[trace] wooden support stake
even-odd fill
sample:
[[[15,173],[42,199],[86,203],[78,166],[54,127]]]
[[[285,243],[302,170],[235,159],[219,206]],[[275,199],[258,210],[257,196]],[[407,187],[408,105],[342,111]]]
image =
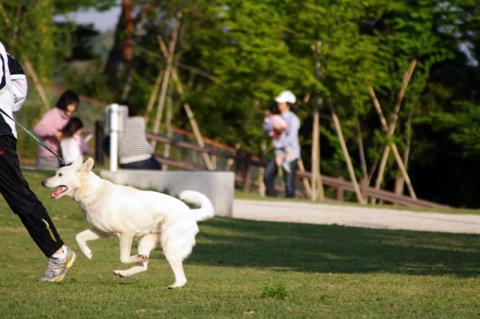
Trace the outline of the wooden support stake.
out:
[[[163,70],[160,70],[157,76],[151,93],[149,99],[145,116],[145,122],[147,126],[150,120],[150,118],[151,112],[153,111],[153,107],[158,95],[158,91],[159,91],[163,73]]]
[[[173,27],[172,34],[172,38],[168,50],[169,55],[166,60],[166,64],[162,82],[159,100],[158,103],[157,112],[153,129],[154,134],[158,134],[160,127],[161,120],[165,102],[170,78],[173,67],[173,59],[178,37],[179,22],[174,29]],[[156,141],[152,141],[152,147],[155,151]]]
[[[190,106],[188,103],[184,103],[183,106],[193,130],[193,132],[196,138],[197,142],[198,145],[203,148],[205,147],[205,144],[199,128],[195,119],[193,111],[192,111]],[[208,170],[213,170],[214,168],[213,164],[208,154],[202,151],[202,155],[206,166]]]
[[[166,121],[167,135],[170,139],[173,135],[172,126],[173,108],[173,104],[171,96],[167,96]],[[163,157],[166,158],[170,158],[170,146],[169,142],[164,144],[164,148]],[[168,165],[164,165],[162,170],[168,170]]]
[[[353,184],[355,192],[358,202],[362,204],[367,204],[361,193],[359,185],[356,177],[351,159],[347,149],[344,137],[342,131],[340,122],[338,117],[333,108],[333,103],[329,100],[329,105],[331,112],[332,117],[337,134],[338,135],[340,144],[351,180]]]
[[[304,187],[307,197],[312,198],[312,193],[313,191],[307,177],[302,177],[302,183]],[[301,173],[305,173],[305,169],[303,161],[300,158],[298,161],[298,166],[299,170]],[[313,178],[313,175],[312,176]]]
[[[400,91],[399,91],[392,115],[392,119],[390,124],[387,130],[388,137],[393,136],[396,126],[398,120],[398,116],[403,99],[409,82],[413,74],[416,64],[416,59],[414,58],[410,63],[409,67],[404,74]],[[375,187],[378,191],[380,188],[384,175],[385,167],[387,163],[390,149],[388,143],[384,149],[377,176]],[[372,95],[373,90],[370,86],[369,91],[371,96],[374,103],[380,105],[377,98]],[[410,192],[411,197],[415,196]]]
[[[205,143],[200,131],[197,121],[195,119],[193,111],[188,103],[184,103],[183,106],[189,120],[189,122],[193,130],[194,135],[198,145],[205,148]],[[175,87],[180,96],[184,97],[185,94],[182,83],[180,81],[177,70],[178,69],[172,68],[171,72],[172,74],[172,78],[175,82]],[[212,161],[208,153],[201,153],[205,164],[208,170],[214,170],[215,166]],[[170,56],[170,52],[168,51],[164,42],[161,38],[158,38],[159,45],[164,56],[167,60]]]
[[[27,73],[28,73],[32,80],[37,90],[41,100],[44,106],[44,110],[46,111],[50,108],[50,104],[43,88],[31,63],[29,59],[25,56],[23,56],[22,59],[26,68]]]
[[[360,122],[357,115],[356,120],[357,136],[357,140],[359,148],[359,154],[361,165],[363,176],[363,177],[367,179],[367,187],[369,183],[369,177],[366,158],[365,154],[365,150],[363,140],[362,132],[360,124]]]
[[[403,163],[405,164],[405,168],[408,169],[408,164],[411,146],[412,134],[411,126],[413,114],[413,109],[411,109],[409,113],[406,125],[406,145],[404,149],[403,158]],[[405,177],[404,179],[403,176],[397,178],[395,183],[394,192],[397,194],[401,195],[404,193]]]
[[[417,198],[407,171],[400,155],[398,149],[396,145],[393,141],[389,141],[384,150],[380,164],[375,185],[375,189],[380,189],[381,183],[383,178],[384,172],[388,158],[389,149],[391,149],[394,155],[397,164],[404,178],[408,188],[411,197],[415,199]],[[387,135],[387,138],[391,138],[394,133],[390,131],[383,113],[379,102],[372,87],[369,87],[369,92],[372,98],[374,106],[379,116],[382,128]]]
[[[194,114],[189,104],[184,102],[183,106],[189,120],[189,122],[193,130],[194,135],[198,145],[201,147],[205,147],[205,143],[200,131],[198,124],[194,116]],[[172,77],[175,82],[175,86],[180,96],[184,96],[184,92],[183,87],[179,79],[178,74],[176,69],[172,69]],[[206,166],[208,170],[213,170],[214,166],[208,154],[206,153],[202,153],[203,158]]]

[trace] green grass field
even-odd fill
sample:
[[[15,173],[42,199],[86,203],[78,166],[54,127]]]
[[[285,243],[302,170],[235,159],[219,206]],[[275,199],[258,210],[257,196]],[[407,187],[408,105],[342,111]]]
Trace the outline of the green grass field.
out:
[[[0,318],[480,318],[480,236],[470,235],[364,229],[347,227],[258,222],[217,218],[201,224],[196,248],[184,264],[189,283],[183,289],[169,290],[165,287],[173,282],[173,276],[160,251],[153,252],[149,271],[132,278],[121,279],[114,276],[111,270],[129,267],[120,263],[116,238],[110,238],[92,242],[93,258],[90,262],[80,254],[74,241],[75,234],[88,227],[75,203],[71,199],[49,200],[49,191],[38,186],[43,173],[29,172],[26,175],[32,187],[44,202],[64,239],[80,256],[62,284],[42,283],[38,281],[47,261],[33,243],[15,215],[0,200],[0,237],[3,247],[0,257]]]

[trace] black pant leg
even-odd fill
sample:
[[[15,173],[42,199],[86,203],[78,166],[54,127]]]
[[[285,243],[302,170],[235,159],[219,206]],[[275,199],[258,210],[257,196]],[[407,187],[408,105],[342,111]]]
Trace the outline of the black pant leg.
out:
[[[264,172],[264,183],[266,187],[266,195],[269,196],[277,196],[277,192],[276,192],[274,184],[274,180],[278,172],[277,166],[274,159],[272,159],[267,165]]]
[[[295,184],[296,178],[297,164],[297,160],[293,161],[289,162],[290,168],[290,174],[285,171],[284,172],[285,192],[286,197],[295,197]]]
[[[43,205],[31,190],[28,184],[21,174],[19,162],[16,150],[16,141],[14,136],[0,136],[0,192],[3,196],[14,213],[18,215],[24,225],[34,241],[41,250],[47,257],[50,257],[64,244],[56,230],[55,227]]]

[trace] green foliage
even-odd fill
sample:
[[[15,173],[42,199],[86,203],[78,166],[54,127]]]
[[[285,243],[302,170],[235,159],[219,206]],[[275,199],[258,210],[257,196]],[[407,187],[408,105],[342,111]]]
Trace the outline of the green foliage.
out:
[[[417,125],[426,125],[430,126],[433,132],[446,134],[448,139],[460,149],[462,150],[462,155],[465,157],[469,157],[478,158],[480,155],[480,107],[464,100],[463,102],[455,103],[455,108],[453,112],[438,112],[430,114],[428,117],[419,118],[416,122]]]
[[[138,22],[142,11],[146,19],[134,29],[134,59],[132,65],[130,99],[142,109],[146,106],[157,75],[166,66],[159,49],[157,34],[168,44],[173,27],[180,25],[174,64],[177,68],[186,93],[180,96],[172,86],[169,93],[174,105],[174,125],[189,126],[180,105],[189,101],[204,134],[258,154],[264,137],[261,125],[265,112],[279,91],[291,89],[300,101],[296,111],[302,122],[303,159],[309,170],[312,108],[322,97],[324,106],[332,103],[341,120],[348,148],[360,177],[357,134],[362,134],[368,167],[379,159],[383,145],[387,142],[371,104],[367,89],[373,86],[388,120],[393,109],[404,73],[413,57],[418,63],[407,90],[394,139],[402,153],[411,132],[414,139],[411,159],[418,161],[416,154],[429,155],[423,151],[435,146],[433,139],[437,138],[454,146],[465,160],[474,160],[478,153],[476,122],[476,105],[480,105],[480,91],[476,86],[480,78],[478,36],[480,32],[480,7],[477,0],[418,0],[414,1],[352,0],[301,1],[287,0],[246,1],[224,0],[156,0],[151,1],[134,1],[134,21]],[[117,77],[103,74],[106,49],[109,45],[109,36],[96,37],[97,54],[83,64],[76,61],[64,65],[54,62],[72,58],[75,25],[68,23],[60,28],[53,23],[53,16],[87,8],[107,9],[119,4],[113,0],[91,1],[44,0],[35,3],[6,0],[0,4],[0,32],[9,36],[1,39],[12,53],[30,59],[42,81],[51,82],[54,75],[57,81],[86,95],[92,95],[102,100],[118,100],[127,83],[127,72],[119,72]],[[348,177],[330,118],[330,109],[323,107],[321,111],[322,173]],[[392,160],[386,179],[387,183],[398,174]],[[412,116],[421,118],[412,129],[406,120]],[[357,120],[362,130],[358,131]]]
[[[55,59],[64,47],[58,46],[55,41],[56,29],[53,22],[54,8],[52,0],[38,1],[35,5],[31,5],[14,0],[4,0],[0,5],[0,34],[4,35],[1,40],[4,44],[9,52],[21,60],[27,57],[34,66],[37,74],[40,79],[46,79],[51,78],[55,69]]]

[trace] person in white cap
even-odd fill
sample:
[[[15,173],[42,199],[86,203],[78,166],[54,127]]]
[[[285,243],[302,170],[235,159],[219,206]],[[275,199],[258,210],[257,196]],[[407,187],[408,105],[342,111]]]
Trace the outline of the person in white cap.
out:
[[[295,184],[297,165],[297,161],[300,157],[300,147],[298,137],[298,132],[300,127],[300,123],[299,119],[292,111],[296,101],[295,95],[290,91],[282,91],[275,99],[279,112],[286,123],[285,136],[282,140],[283,149],[278,148],[275,153],[276,156],[281,155],[287,160],[286,162],[287,168],[283,167],[284,171],[285,191],[286,197],[294,197],[295,193]],[[274,157],[266,166],[264,176],[264,181],[266,188],[266,196],[276,196],[277,194],[274,185],[274,180],[278,172],[278,167]],[[282,128],[276,127],[274,123],[270,123],[264,122],[264,131],[271,135],[271,132]],[[279,154],[280,152],[284,152],[284,154]]]

